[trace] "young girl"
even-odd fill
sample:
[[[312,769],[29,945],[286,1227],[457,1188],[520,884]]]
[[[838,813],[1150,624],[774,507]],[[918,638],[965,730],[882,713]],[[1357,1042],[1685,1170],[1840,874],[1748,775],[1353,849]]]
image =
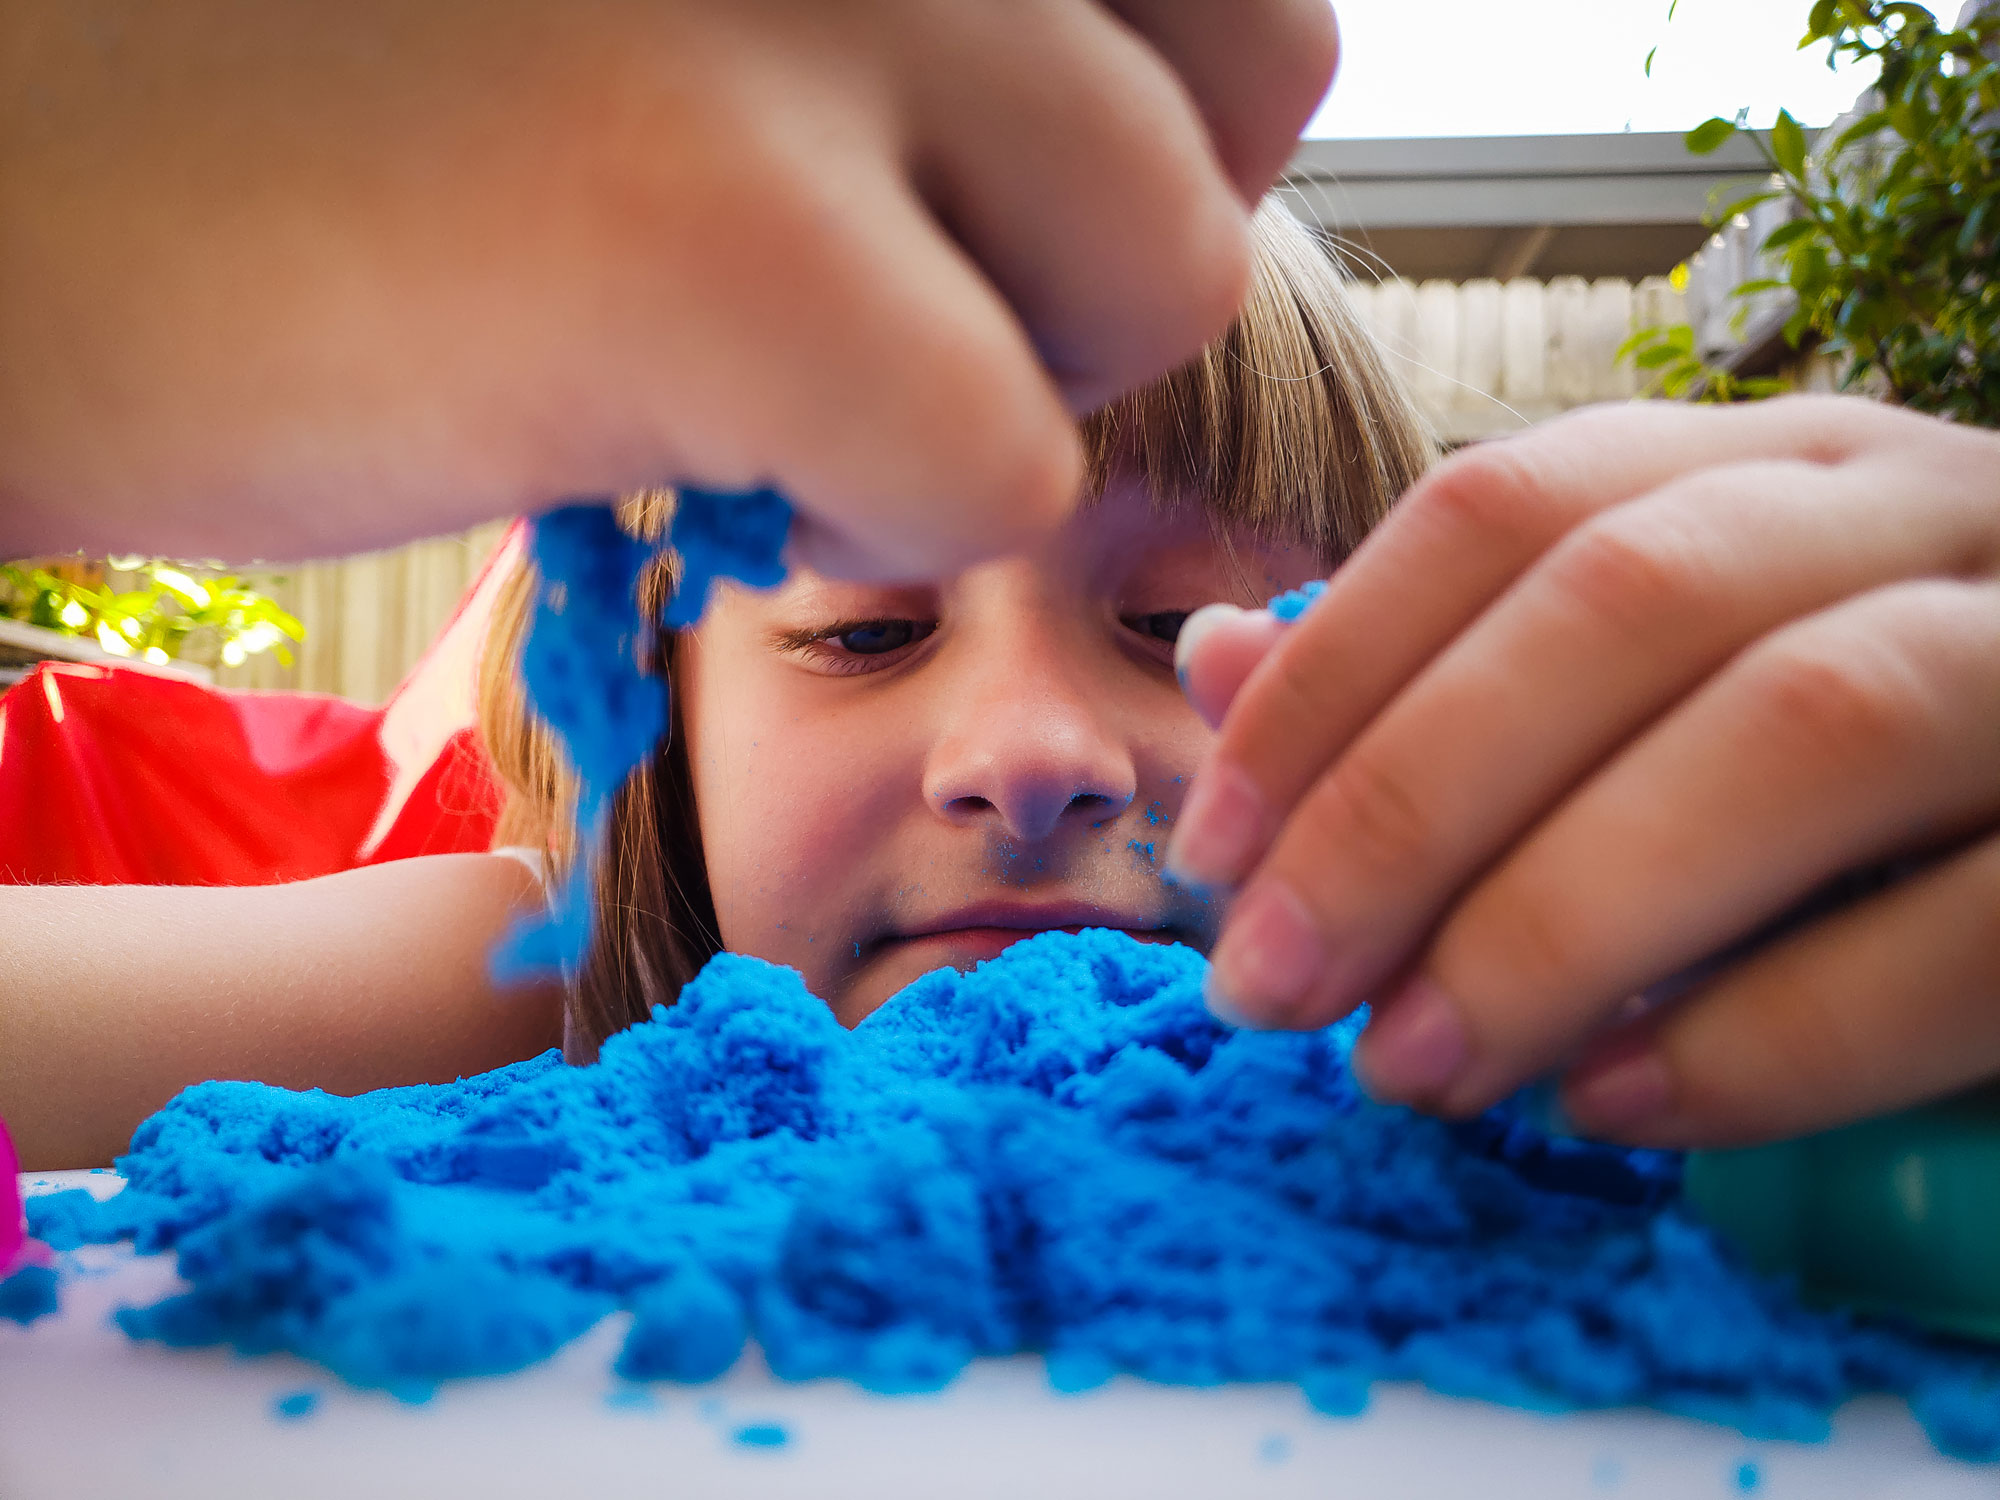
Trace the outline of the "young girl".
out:
[[[1102,925],[1206,949],[1219,913],[1193,892],[1161,881],[1158,855],[1211,733],[1174,680],[1174,640],[1186,615],[1211,601],[1251,604],[1333,569],[1431,459],[1430,438],[1344,298],[1340,272],[1279,206],[1258,213],[1255,283],[1235,325],[1190,365],[1088,419],[1091,502],[1047,544],[923,585],[852,585],[797,569],[779,589],[720,589],[698,629],[659,642],[657,668],[673,687],[673,733],[619,797],[598,878],[598,935],[566,992],[495,992],[484,967],[493,938],[539,899],[539,884],[516,859],[461,855],[406,861],[297,884],[244,890],[19,888],[0,892],[0,1100],[29,1167],[85,1166],[117,1154],[135,1123],[186,1083],[223,1075],[347,1091],[462,1075],[530,1055],[560,1036],[572,1061],[589,1061],[606,1035],[645,1017],[724,947],[790,965],[851,1025],[927,969],[976,963],[1032,931]],[[513,675],[531,580],[516,578],[489,643],[484,715],[491,754],[512,795],[497,842],[545,852],[558,869],[576,854],[560,752],[525,715]],[[631,524],[655,533],[671,501],[656,493],[628,505]],[[663,563],[647,593],[669,586]]]

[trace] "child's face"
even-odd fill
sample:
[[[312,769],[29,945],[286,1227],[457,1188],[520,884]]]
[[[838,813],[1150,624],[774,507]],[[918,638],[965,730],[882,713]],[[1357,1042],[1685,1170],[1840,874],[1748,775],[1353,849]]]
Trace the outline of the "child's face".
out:
[[[1261,546],[1245,531],[1220,542],[1203,515],[1163,519],[1134,484],[1118,483],[1040,549],[985,563],[936,585],[892,586],[838,583],[800,569],[775,591],[718,590],[699,629],[681,639],[675,670],[713,899],[726,947],[795,967],[849,1025],[922,973],[941,966],[968,967],[1037,930],[1091,925],[1123,928],[1144,939],[1207,947],[1220,911],[1159,879],[1157,859],[1211,733],[1184,700],[1173,674],[1173,641],[1184,614],[1218,599],[1250,605],[1321,572],[1309,552]]]

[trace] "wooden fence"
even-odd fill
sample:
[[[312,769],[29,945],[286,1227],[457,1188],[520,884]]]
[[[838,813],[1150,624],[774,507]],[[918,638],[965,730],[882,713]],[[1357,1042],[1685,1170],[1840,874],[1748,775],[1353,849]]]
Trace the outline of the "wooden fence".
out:
[[[1637,326],[1683,319],[1681,297],[1663,277],[1639,282],[1561,278],[1544,283],[1533,279],[1358,283],[1352,293],[1365,320],[1400,364],[1441,437],[1454,444],[1507,433],[1578,405],[1629,398],[1639,391],[1634,372],[1614,361],[1616,348]],[[269,580],[267,586],[308,628],[308,640],[291,670],[266,657],[218,674],[230,686],[304,688],[373,703],[384,699],[437,633],[505,529],[495,524],[466,534],[337,562],[306,565]]]

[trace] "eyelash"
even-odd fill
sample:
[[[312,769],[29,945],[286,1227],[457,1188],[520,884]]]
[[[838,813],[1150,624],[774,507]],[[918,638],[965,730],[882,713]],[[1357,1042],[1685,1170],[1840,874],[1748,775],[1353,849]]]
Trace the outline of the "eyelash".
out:
[[[781,649],[809,658],[821,669],[837,675],[856,675],[879,670],[904,658],[910,648],[920,644],[937,630],[937,621],[890,617],[842,621],[817,630],[788,632],[778,641]],[[1148,646],[1172,648],[1190,611],[1170,610],[1121,617],[1121,622]],[[873,629],[890,629],[911,627],[911,637],[879,652],[857,652],[837,646],[840,638]],[[1172,635],[1159,634],[1162,623],[1171,620]]]

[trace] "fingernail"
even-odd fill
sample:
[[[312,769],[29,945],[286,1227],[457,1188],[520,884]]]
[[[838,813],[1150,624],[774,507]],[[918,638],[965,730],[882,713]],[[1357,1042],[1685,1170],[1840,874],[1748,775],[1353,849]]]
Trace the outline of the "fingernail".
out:
[[[1242,1012],[1216,982],[1213,967],[1204,978],[1202,997],[1207,1010],[1218,1021],[1226,1025],[1241,1029],[1255,1029],[1254,1022]]]
[[[1668,1113],[1673,1097],[1672,1077],[1665,1060],[1655,1047],[1642,1043],[1620,1048],[1613,1056],[1582,1066],[1563,1086],[1561,1102],[1577,1129],[1584,1134],[1619,1136],[1637,1130]]]
[[[1205,991],[1212,1011],[1239,1024],[1284,1024],[1326,967],[1324,942],[1309,910],[1290,887],[1277,879],[1264,879],[1249,889],[1232,910],[1214,955]]]
[[[1377,1009],[1352,1058],[1358,1079],[1369,1096],[1385,1103],[1430,1100],[1445,1094],[1464,1072],[1471,1058],[1470,1042],[1456,1002],[1432,981],[1419,975],[1407,982]]]
[[[1239,883],[1266,838],[1268,811],[1263,794],[1243,769],[1227,761],[1212,764],[1197,776],[1169,842],[1164,866],[1179,881],[1210,887]]]
[[[1222,622],[1245,613],[1237,606],[1222,601],[1203,606],[1192,613],[1183,621],[1176,640],[1174,662],[1177,679],[1185,692],[1188,685],[1190,666],[1203,640]]]

